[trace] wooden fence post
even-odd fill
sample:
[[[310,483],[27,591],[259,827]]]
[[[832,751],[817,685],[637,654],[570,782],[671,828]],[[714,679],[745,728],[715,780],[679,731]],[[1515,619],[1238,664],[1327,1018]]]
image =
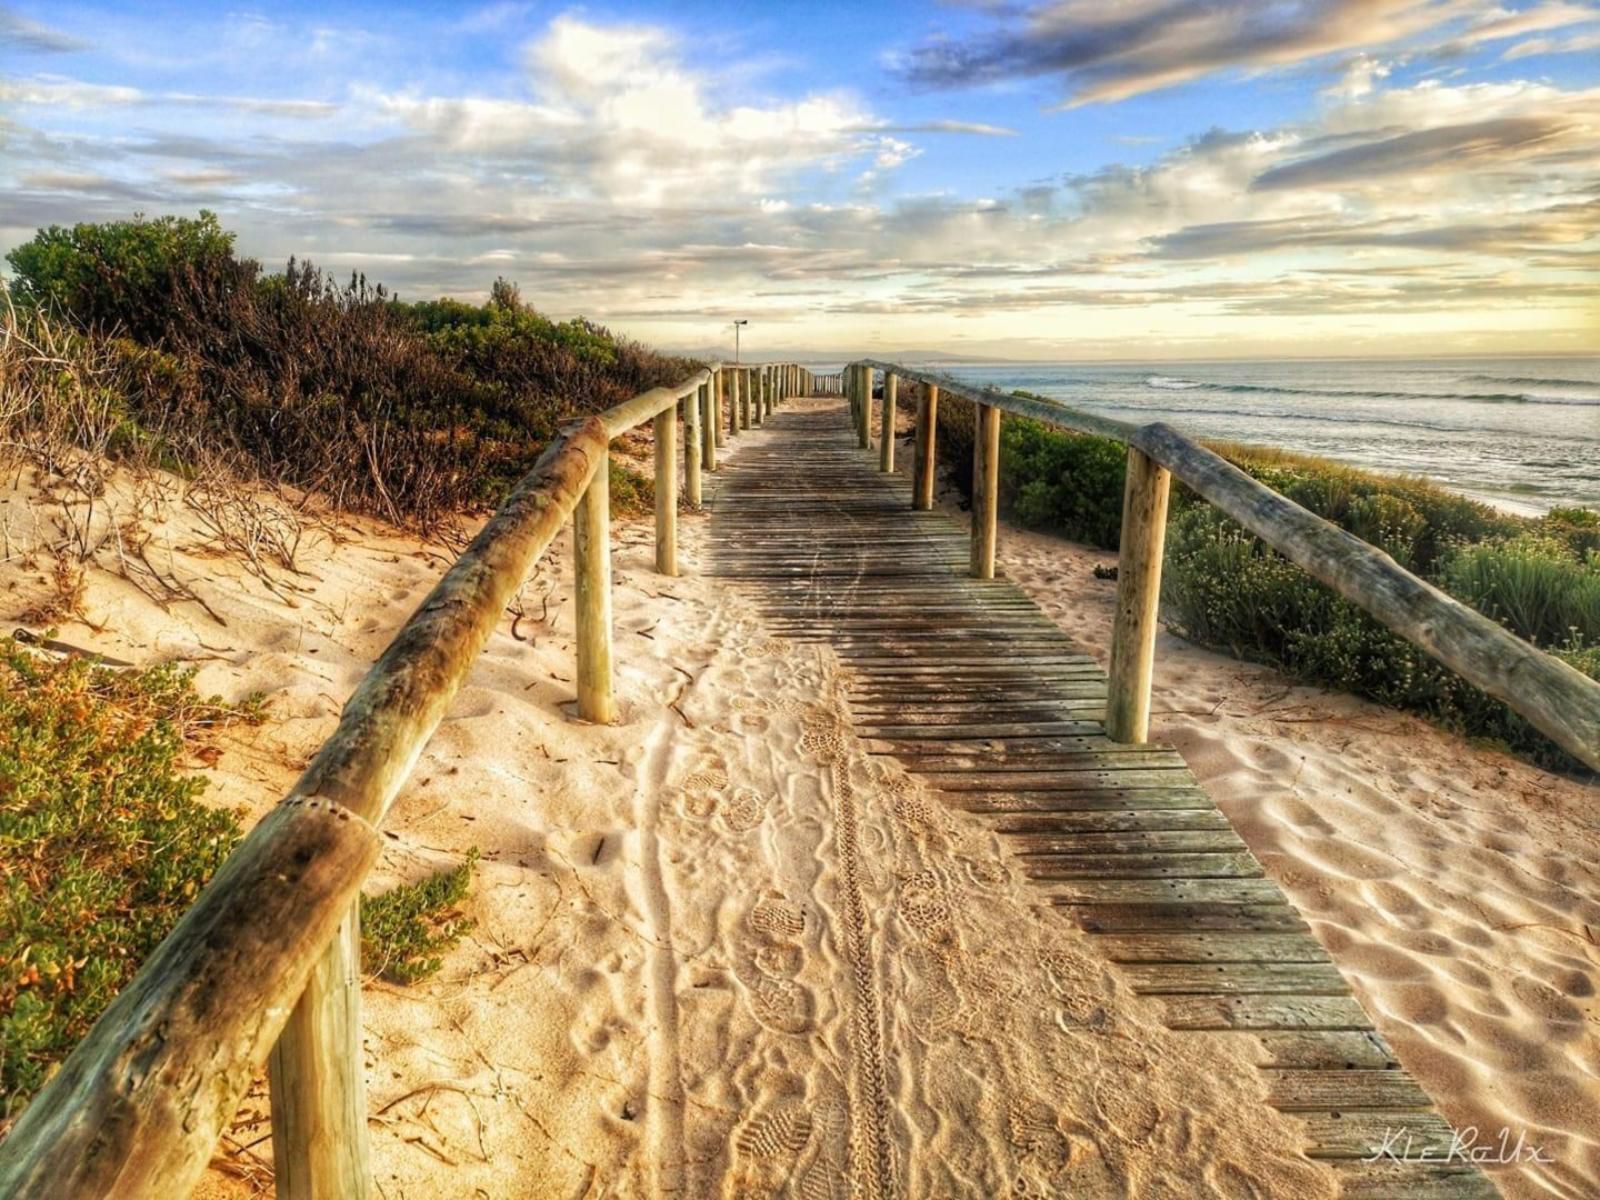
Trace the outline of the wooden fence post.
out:
[[[699,510],[703,502],[702,461],[703,452],[701,426],[707,384],[701,384],[687,399],[685,404],[684,455],[685,493],[687,502],[692,509]]]
[[[881,436],[879,466],[880,472],[893,473],[895,466],[895,433],[898,377],[894,374],[886,372],[885,377],[882,411]]]
[[[371,1191],[363,1049],[361,1044],[359,907],[357,903],[350,910],[315,966],[270,1055],[268,1064],[275,1191],[279,1200],[364,1200]]]
[[[750,417],[752,427],[759,428],[764,424],[764,414],[765,394],[768,382],[768,368],[764,367],[752,369],[753,389]]]
[[[1107,735],[1116,743],[1144,743],[1148,737],[1155,640],[1157,629],[1165,530],[1171,473],[1132,445],[1128,452],[1106,714]]]
[[[729,370],[720,366],[714,374],[714,385],[712,391],[712,418],[710,425],[714,433],[714,447],[721,447],[725,445],[727,435],[724,428],[723,409],[723,399],[728,386]],[[709,469],[716,470],[716,458],[714,454],[708,457]]]
[[[923,511],[932,510],[936,473],[937,416],[939,391],[936,385],[922,384],[918,407],[913,485],[913,509]]]
[[[872,412],[874,373],[871,367],[863,365],[857,368],[860,402],[857,414],[859,449],[871,449],[871,416]]]
[[[717,458],[716,449],[718,444],[717,427],[720,408],[720,370],[712,371],[702,395],[703,407],[701,422],[702,454],[702,469],[711,472],[717,471]]]
[[[1001,411],[992,405],[975,404],[975,430],[972,515],[971,573],[978,579],[994,579],[997,528],[999,457],[999,443]]]
[[[612,636],[609,540],[609,451],[574,508],[577,705],[579,717],[597,724],[611,724],[615,716],[612,688]]]
[[[677,455],[677,413],[674,405],[654,417],[655,509],[655,563],[658,573],[669,576],[678,576],[677,549],[677,514],[678,504]]]

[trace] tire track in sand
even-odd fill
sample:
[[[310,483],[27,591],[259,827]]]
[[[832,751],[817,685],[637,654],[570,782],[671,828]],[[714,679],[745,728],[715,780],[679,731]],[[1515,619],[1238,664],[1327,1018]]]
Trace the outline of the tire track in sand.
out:
[[[856,798],[843,747],[842,729],[836,715],[824,713],[806,718],[801,748],[813,752],[826,765],[835,807],[834,838],[839,876],[841,935],[852,978],[852,1039],[855,1052],[855,1085],[850,1091],[851,1128],[850,1149],[854,1193],[870,1200],[887,1200],[898,1193],[889,1127],[890,1104],[885,1063],[881,1007],[860,879],[859,832]]]

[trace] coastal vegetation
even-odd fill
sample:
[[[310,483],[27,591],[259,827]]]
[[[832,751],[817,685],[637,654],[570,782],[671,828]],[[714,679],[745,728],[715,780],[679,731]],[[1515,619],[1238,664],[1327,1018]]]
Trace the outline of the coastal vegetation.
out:
[[[217,733],[229,726],[254,723],[263,717],[259,702],[229,703],[197,694],[192,671],[168,665],[142,670],[110,670],[80,658],[42,654],[8,638],[0,642],[0,1128],[11,1120],[163,938],[234,847],[241,833],[237,814],[201,803],[204,779],[186,772],[185,763],[215,757]]]
[[[510,282],[498,280],[483,305],[447,299],[406,303],[358,273],[343,283],[311,264],[291,259],[280,274],[236,254],[233,235],[204,211],[196,218],[168,217],[45,229],[11,252],[0,375],[8,423],[57,420],[59,435],[113,457],[138,457],[189,476],[214,470],[321,493],[337,506],[417,527],[453,511],[491,506],[532,464],[563,421],[684,376],[692,365],[649,349],[580,318],[556,322],[533,309]]]
[[[80,656],[58,656],[6,639],[0,642],[0,1132],[6,1128],[191,904],[241,838],[239,813],[203,802],[206,780],[191,767],[217,761],[223,730],[260,723],[266,713],[258,697],[234,703],[196,691],[193,670],[169,664],[145,669],[110,669]],[[400,984],[413,983],[438,971],[442,955],[472,927],[458,910],[469,890],[477,858],[473,852],[460,864],[362,901],[363,960],[366,971]]]
[[[1521,718],[1337,595],[1181,485],[1173,490],[1163,573],[1163,614],[1170,627],[1190,640],[1273,666],[1298,679],[1334,687],[1422,715],[1560,770],[1579,765]],[[1559,508],[1540,518],[1515,517],[1421,480],[1366,472],[1307,455],[1251,446],[1213,445],[1225,459],[1309,510],[1376,545],[1405,567],[1592,677],[1600,678],[1600,512]],[[1001,504],[1017,523],[1109,550],[1119,542],[1126,450],[1110,439],[1058,430],[1015,416],[1003,422],[1001,440]],[[946,396],[939,407],[939,452],[959,490],[970,497],[973,430],[971,405]]]

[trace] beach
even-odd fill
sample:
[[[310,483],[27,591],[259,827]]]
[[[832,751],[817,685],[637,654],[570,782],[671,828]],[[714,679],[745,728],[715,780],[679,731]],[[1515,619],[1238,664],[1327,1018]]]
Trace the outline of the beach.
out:
[[[477,924],[432,980],[409,986],[367,981],[364,1040],[375,1173],[386,1194],[697,1195],[1004,1195],[1143,1196],[1332,1196],[1328,1171],[1300,1156],[1301,1125],[1269,1107],[1248,1037],[1177,1038],[1068,919],[1041,902],[993,833],[857,742],[832,652],[771,636],[741,594],[704,578],[706,519],[684,517],[682,579],[653,574],[647,521],[620,521],[614,545],[619,724],[605,729],[573,720],[570,547],[559,541],[492,642],[396,803],[371,893],[483,854],[464,913]],[[1458,1128],[1521,1133],[1549,1159],[1494,1168],[1507,1197],[1588,1196],[1600,1178],[1595,1044],[1599,873],[1594,792],[1371,704],[1306,687],[1163,636],[1157,650],[1154,736],[1178,748],[1270,873],[1294,899],[1395,1050]],[[299,577],[265,580],[225,554],[182,506],[151,507],[143,504],[170,570],[228,620],[224,628],[195,603],[158,607],[109,569],[90,570],[83,612],[59,637],[133,662],[193,661],[202,691],[266,696],[269,719],[196,768],[211,782],[207,798],[256,818],[277,801],[336,718],[339,704],[447,561],[447,551],[371,521],[330,518],[309,532]],[[1112,555],[1004,528],[1000,564],[1081,645],[1104,656],[1114,586],[1092,576]],[[266,1086],[257,1081],[200,1194],[250,1195],[270,1178]],[[6,503],[17,548],[52,533],[24,475]],[[7,585],[20,606],[48,582],[13,563]],[[95,519],[113,522],[135,510],[132,492],[111,488]]]

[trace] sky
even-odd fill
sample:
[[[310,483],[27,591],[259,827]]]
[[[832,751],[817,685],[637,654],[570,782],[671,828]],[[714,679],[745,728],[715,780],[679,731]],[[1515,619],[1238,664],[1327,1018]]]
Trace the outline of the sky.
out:
[[[755,356],[918,352],[1028,360],[1600,352],[1600,0],[1267,0],[1257,3],[1186,0],[994,0],[941,4],[816,0],[804,4],[279,2],[272,4],[0,2],[0,251],[26,241],[40,226],[212,209],[238,236],[238,249],[277,270],[291,255],[388,285],[404,298],[484,296],[498,275],[553,317],[583,315],[662,348],[721,352],[736,317]]]

